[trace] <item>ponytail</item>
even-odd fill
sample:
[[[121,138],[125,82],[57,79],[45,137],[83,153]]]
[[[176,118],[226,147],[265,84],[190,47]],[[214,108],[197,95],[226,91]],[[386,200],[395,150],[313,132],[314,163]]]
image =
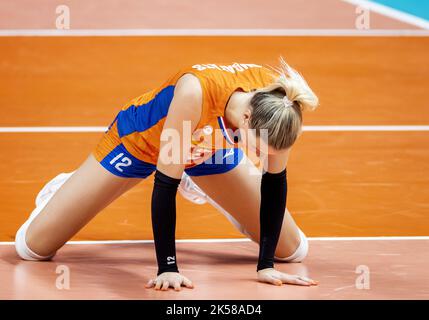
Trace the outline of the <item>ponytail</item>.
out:
[[[273,78],[273,83],[256,91],[250,102],[252,109],[252,114],[250,120],[250,127],[254,129],[268,129],[268,144],[273,146],[276,150],[290,148],[302,131],[302,111],[306,110],[313,111],[318,107],[319,101],[317,97],[305,80],[298,72],[288,65],[282,57],[280,57],[280,68],[270,68],[274,71]]]

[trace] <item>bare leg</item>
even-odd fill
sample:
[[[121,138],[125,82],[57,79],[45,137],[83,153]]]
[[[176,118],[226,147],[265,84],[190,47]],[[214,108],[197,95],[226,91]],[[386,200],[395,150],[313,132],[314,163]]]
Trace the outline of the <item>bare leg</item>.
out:
[[[213,200],[226,211],[235,218],[251,237],[252,240],[259,243],[259,220],[260,198],[260,190],[261,174],[254,174],[256,169],[251,161],[243,161],[231,171],[221,174],[217,174],[205,176],[198,176],[192,177],[193,181]],[[290,256],[297,250],[301,240],[298,227],[287,209],[286,208],[284,219],[280,236],[275,255],[281,258]],[[251,176],[249,172],[253,173]],[[253,167],[252,171],[249,170]]]
[[[47,256],[53,254],[61,247],[84,226],[99,212],[122,194],[140,182],[142,179],[128,178],[122,178],[114,175],[105,170],[91,154],[76,171],[53,196],[36,218],[32,221],[27,230],[25,237],[27,245],[32,251],[41,256]]]

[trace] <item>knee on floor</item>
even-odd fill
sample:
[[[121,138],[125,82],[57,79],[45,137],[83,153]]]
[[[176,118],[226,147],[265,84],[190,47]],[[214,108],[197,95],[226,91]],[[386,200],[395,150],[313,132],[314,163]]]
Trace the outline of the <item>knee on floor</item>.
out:
[[[41,261],[50,260],[55,254],[55,253],[51,255],[47,256],[42,256],[36,253],[29,248],[26,241],[26,235],[28,227],[31,221],[27,220],[20,228],[17,233],[15,239],[15,248],[18,255],[19,255],[21,259],[31,261]]]
[[[308,240],[304,233],[300,230],[299,229],[300,240],[299,244],[294,253],[286,257],[279,257],[275,256],[275,260],[279,262],[301,262],[304,260],[308,253],[308,249],[309,245],[308,244]]]

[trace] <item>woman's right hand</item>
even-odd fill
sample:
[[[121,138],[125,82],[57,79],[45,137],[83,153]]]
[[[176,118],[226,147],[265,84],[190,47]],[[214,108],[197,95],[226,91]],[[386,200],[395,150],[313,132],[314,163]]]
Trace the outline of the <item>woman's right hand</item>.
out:
[[[284,282],[284,284],[288,284],[304,286],[311,286],[318,285],[318,282],[311,279],[303,276],[293,275],[288,274],[278,271],[273,268],[268,268],[257,271],[258,281],[271,284],[281,286]]]
[[[188,288],[193,289],[194,287],[192,282],[186,277],[176,272],[164,272],[158,276],[154,279],[149,280],[145,287],[150,288],[154,287],[156,291],[157,290],[167,291],[169,287],[173,287],[175,291],[180,291],[182,285]]]

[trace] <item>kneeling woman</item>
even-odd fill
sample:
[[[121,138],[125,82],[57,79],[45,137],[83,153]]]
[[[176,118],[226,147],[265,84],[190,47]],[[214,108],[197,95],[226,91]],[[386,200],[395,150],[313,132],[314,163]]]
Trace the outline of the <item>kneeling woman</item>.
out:
[[[287,186],[286,167],[291,147],[302,131],[302,110],[314,110],[318,105],[318,99],[304,79],[281,59],[280,68],[274,69],[255,64],[201,64],[182,69],[157,89],[147,92],[123,107],[105,133],[96,148],[75,172],[59,175],[47,184],[36,197],[36,208],[18,231],[16,237],[16,249],[21,258],[27,260],[47,260],[99,212],[122,194],[155,171],[152,198],[152,223],[158,268],[157,276],[148,282],[147,287],[166,290],[170,287],[180,290],[182,285],[192,289],[193,283],[180,273],[177,265],[175,242],[176,208],[175,198],[178,189],[187,198],[197,203],[208,201],[224,214],[240,231],[259,244],[259,257],[256,269],[258,281],[279,285],[283,283],[303,285],[316,285],[310,278],[285,274],[274,269],[274,261],[299,262],[306,256],[308,247],[306,236],[296,225],[286,207]],[[242,148],[256,151],[264,160],[262,173],[247,157]],[[174,137],[179,139],[172,143]]]

